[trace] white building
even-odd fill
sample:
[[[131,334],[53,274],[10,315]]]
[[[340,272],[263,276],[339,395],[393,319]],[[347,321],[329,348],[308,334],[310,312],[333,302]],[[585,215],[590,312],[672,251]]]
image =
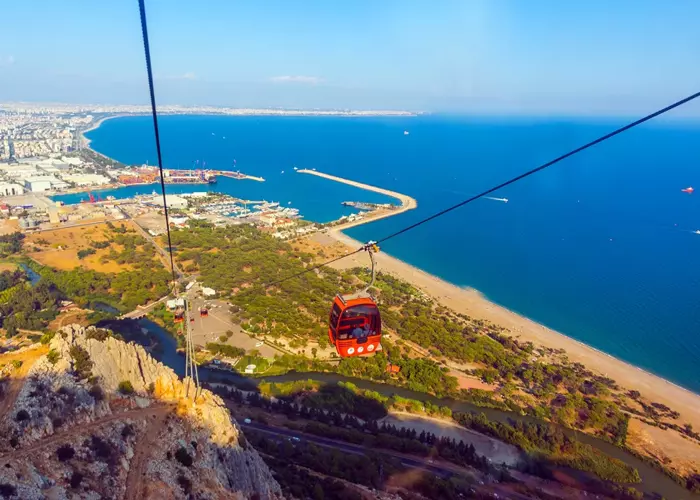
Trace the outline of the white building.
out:
[[[172,299],[167,301],[166,304],[169,309],[173,310],[177,308],[178,307],[184,307],[185,303],[183,298],[178,298],[176,299]]]
[[[32,192],[42,192],[51,190],[52,186],[52,178],[47,176],[48,177],[31,177],[25,180],[24,184],[27,189]]]
[[[175,226],[182,227],[188,222],[189,218],[185,216],[170,216],[169,219],[170,224]]]
[[[12,183],[0,183],[0,196],[8,196],[19,195],[24,193],[24,187],[18,184]]]
[[[61,162],[64,163],[69,164],[73,166],[80,166],[82,163],[82,159],[81,159],[77,157],[68,157],[64,156],[61,158]]]
[[[107,184],[110,182],[109,178],[102,175],[96,174],[65,174],[61,177],[67,182],[72,183],[78,186],[94,186]]]
[[[201,289],[203,295],[208,296],[214,296],[216,293],[214,289],[206,287],[203,287],[202,290]]]
[[[2,164],[0,167],[0,171],[3,171],[6,175],[8,177],[16,179],[22,179],[38,175],[38,172],[35,166],[31,165],[22,164],[14,165],[6,164]]]
[[[166,202],[168,208],[179,209],[183,209],[188,207],[188,203],[187,199],[177,195],[166,195]]]

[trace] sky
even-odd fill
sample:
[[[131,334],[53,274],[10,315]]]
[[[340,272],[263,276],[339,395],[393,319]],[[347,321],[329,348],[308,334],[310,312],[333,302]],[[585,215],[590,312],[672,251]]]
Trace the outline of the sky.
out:
[[[552,0],[306,0],[300,1],[186,0],[145,0],[158,103],[250,107],[386,109],[483,114],[630,115],[648,111],[700,90],[700,1],[617,0],[560,1]],[[25,0],[4,3],[0,9],[0,101],[24,101],[123,104],[145,104],[149,99],[137,0],[100,1],[88,0]],[[686,108],[683,113],[700,117],[700,104]]]

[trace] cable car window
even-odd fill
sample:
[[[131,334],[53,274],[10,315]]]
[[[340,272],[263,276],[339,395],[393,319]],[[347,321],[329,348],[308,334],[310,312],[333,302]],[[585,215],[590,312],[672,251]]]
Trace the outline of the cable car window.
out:
[[[355,339],[363,339],[367,337],[380,334],[379,327],[379,311],[377,307],[372,305],[359,305],[350,307],[344,311],[341,317],[338,332],[338,339],[342,340]]]
[[[340,313],[340,309],[338,305],[334,303],[334,304],[331,310],[329,321],[330,328],[334,338],[336,337],[336,333],[338,321]]]

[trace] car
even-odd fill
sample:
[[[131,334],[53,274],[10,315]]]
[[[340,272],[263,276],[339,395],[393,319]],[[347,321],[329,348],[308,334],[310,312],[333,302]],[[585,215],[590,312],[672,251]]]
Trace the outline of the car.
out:
[[[256,347],[260,347],[264,345],[264,342],[260,341],[256,343],[255,346]]]
[[[428,464],[432,464],[435,462],[431,459],[428,459],[427,462]]]
[[[252,422],[250,418],[245,418],[244,421],[245,424],[251,424]]]
[[[296,437],[292,436],[294,437],[289,437],[290,441],[299,442],[300,442],[300,438]]]

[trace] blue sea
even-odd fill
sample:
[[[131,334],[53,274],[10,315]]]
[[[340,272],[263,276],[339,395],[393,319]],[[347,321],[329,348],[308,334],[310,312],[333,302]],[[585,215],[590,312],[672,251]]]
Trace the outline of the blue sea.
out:
[[[403,260],[455,284],[476,288],[491,300],[543,324],[700,393],[700,236],[691,232],[700,228],[700,190],[690,196],[680,191],[687,186],[700,187],[700,122],[667,121],[646,124],[494,194],[509,199],[509,203],[481,199],[387,242],[382,249]],[[294,173],[293,167],[310,168],[412,195],[419,202],[416,210],[349,230],[347,234],[361,241],[375,240],[561,154],[622,124],[614,120],[491,118],[433,116],[397,118],[166,116],[160,119],[164,166],[186,168],[197,160],[215,169],[230,169],[235,158],[240,171],[267,178],[266,183],[220,179],[216,189],[244,198],[274,200],[298,208],[307,220],[326,221],[352,211],[339,205],[344,200],[387,201],[386,197],[316,177]],[[123,162],[156,164],[151,117],[128,117],[109,120],[88,135],[95,150]],[[151,191],[155,185],[121,189],[120,196]],[[210,187],[167,186],[168,192],[206,190]]]

